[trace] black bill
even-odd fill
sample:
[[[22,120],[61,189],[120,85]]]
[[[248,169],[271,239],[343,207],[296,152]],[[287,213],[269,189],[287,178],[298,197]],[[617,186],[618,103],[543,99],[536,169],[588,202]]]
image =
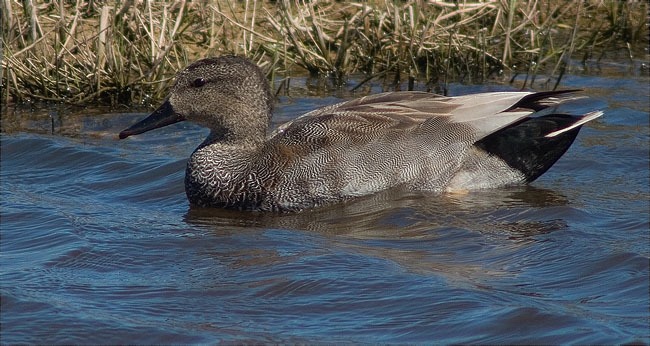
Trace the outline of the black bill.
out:
[[[146,118],[119,133],[119,138],[123,139],[129,136],[139,134],[185,120],[185,118],[180,114],[175,113],[169,101],[167,100],[157,109]]]

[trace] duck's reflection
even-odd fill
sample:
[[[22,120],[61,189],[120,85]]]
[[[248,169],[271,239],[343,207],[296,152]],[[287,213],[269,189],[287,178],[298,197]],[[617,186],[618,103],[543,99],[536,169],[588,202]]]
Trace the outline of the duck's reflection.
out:
[[[394,262],[412,272],[438,275],[455,282],[470,282],[475,286],[489,286],[485,279],[512,276],[513,274],[503,269],[498,258],[510,258],[527,252],[526,248],[535,242],[536,236],[564,229],[568,223],[561,217],[575,209],[568,205],[566,197],[554,191],[527,186],[479,191],[463,194],[446,194],[442,195],[414,193],[392,190],[346,203],[297,213],[283,214],[238,211],[204,208],[189,208],[185,218],[186,222],[209,230],[219,237],[246,234],[262,234],[269,231],[296,232],[295,237],[316,237],[327,244],[322,251],[341,251]],[[241,258],[251,265],[281,261],[280,249],[270,249],[258,244],[251,244],[245,249],[233,249],[232,255],[240,259],[231,263],[242,264]]]
[[[193,225],[209,226],[217,232],[225,229],[243,229],[247,228],[264,229],[274,228],[318,232],[325,234],[362,238],[398,238],[431,235],[432,231],[441,228],[460,228],[480,232],[506,232],[518,237],[527,236],[554,231],[563,227],[565,223],[555,216],[563,214],[556,209],[567,206],[567,198],[554,191],[528,186],[518,186],[509,188],[475,191],[464,194],[443,194],[407,192],[395,189],[382,192],[371,196],[321,208],[286,214],[228,210],[213,208],[190,207],[185,217],[185,221]]]

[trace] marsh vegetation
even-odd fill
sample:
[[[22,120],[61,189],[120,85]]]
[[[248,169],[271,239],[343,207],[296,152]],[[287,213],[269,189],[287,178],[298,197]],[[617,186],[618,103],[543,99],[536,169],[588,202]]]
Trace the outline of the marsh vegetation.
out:
[[[272,81],[302,74],[328,78],[336,85],[354,88],[368,81],[379,79],[390,85],[411,87],[415,81],[421,81],[431,90],[442,92],[450,81],[480,82],[493,78],[507,80],[516,74],[527,74],[527,84],[542,73],[550,88],[557,87],[570,61],[586,62],[600,59],[609,52],[622,52],[632,60],[636,46],[647,47],[647,3],[643,1],[536,1],[488,0],[480,2],[410,1],[383,0],[355,1],[258,0],[232,1],[60,1],[2,0],[2,104],[30,101],[51,101],[75,104],[146,105],[156,102],[164,96],[175,72],[194,60],[208,56],[231,54],[247,56],[265,69]],[[356,85],[344,85],[351,74],[362,76]]]

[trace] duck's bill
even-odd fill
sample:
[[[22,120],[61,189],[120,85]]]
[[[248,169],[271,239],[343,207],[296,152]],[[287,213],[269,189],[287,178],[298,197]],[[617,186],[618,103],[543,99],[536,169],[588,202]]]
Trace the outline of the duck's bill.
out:
[[[146,118],[119,133],[119,138],[123,139],[129,136],[139,134],[158,128],[162,127],[182,121],[186,120],[182,115],[175,112],[169,101],[165,101],[161,106]]]

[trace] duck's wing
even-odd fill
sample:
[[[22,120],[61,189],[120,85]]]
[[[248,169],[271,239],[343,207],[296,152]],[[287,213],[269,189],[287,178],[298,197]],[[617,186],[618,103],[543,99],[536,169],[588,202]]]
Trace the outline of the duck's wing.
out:
[[[420,92],[390,92],[367,96],[317,109],[279,126],[269,137],[273,139],[299,137],[306,140],[315,139],[324,131],[339,131],[357,135],[367,132],[371,133],[389,128],[399,128],[403,129],[415,127],[430,117],[445,114],[445,110],[448,106],[446,102],[449,98],[433,94]],[[413,103],[423,99],[440,100],[432,110],[440,114],[424,114],[417,112],[411,107],[405,107],[409,102]]]
[[[498,92],[449,97],[423,92],[391,92],[367,96],[315,110],[278,127],[270,136],[271,141],[278,141],[286,144],[307,143],[325,145],[343,140],[362,141],[383,136],[390,132],[410,131],[417,128],[432,135],[440,135],[442,131],[446,137],[461,136],[467,140],[467,128],[471,129],[471,139],[477,141],[527,117],[535,112],[573,98],[564,95],[575,90],[533,93],[529,92]],[[464,129],[462,133],[454,133],[452,129]],[[470,126],[446,126],[453,124],[464,124]]]

